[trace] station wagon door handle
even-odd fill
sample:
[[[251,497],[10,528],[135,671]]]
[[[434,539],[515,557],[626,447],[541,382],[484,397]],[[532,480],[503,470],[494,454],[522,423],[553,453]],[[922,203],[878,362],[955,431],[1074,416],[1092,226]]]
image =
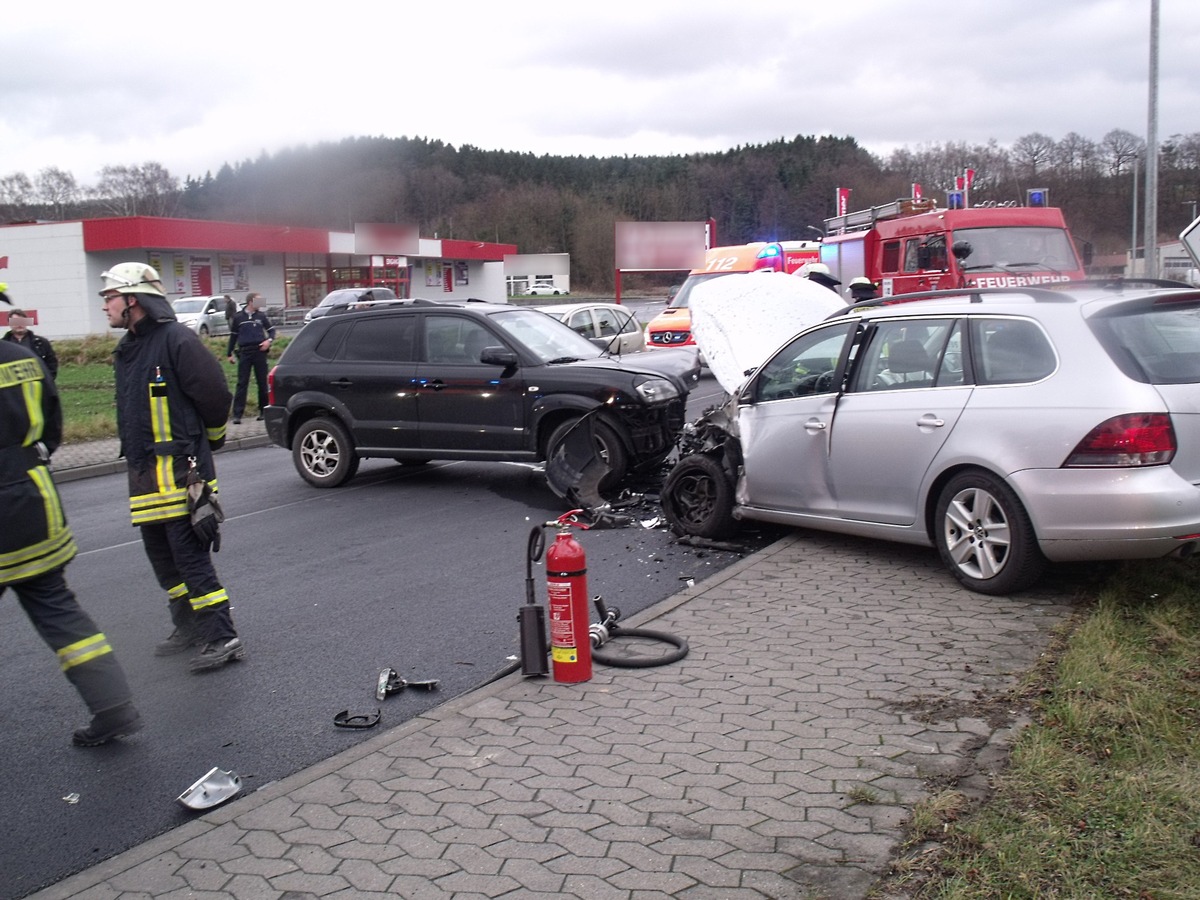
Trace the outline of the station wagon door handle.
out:
[[[446,384],[440,379],[435,379],[435,380],[424,382],[423,387],[429,388],[435,391],[439,391],[445,388]]]
[[[933,414],[926,414],[918,419],[917,423],[918,427],[924,428],[929,427],[929,428],[942,427],[945,425],[945,421]]]
[[[331,386],[342,390],[349,389],[353,385],[353,381],[347,378],[342,378],[331,381]]]
[[[811,432],[818,432],[826,429],[827,423],[816,418],[807,420],[804,424],[805,430]]]

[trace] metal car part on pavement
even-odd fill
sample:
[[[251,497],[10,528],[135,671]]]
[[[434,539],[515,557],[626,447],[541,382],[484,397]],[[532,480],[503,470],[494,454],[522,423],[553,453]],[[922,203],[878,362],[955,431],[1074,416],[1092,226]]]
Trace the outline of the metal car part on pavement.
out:
[[[225,802],[235,796],[241,791],[242,783],[240,776],[231,770],[222,770],[218,767],[213,767],[203,776],[195,782],[177,798],[178,802],[189,808],[198,810],[211,808]]]

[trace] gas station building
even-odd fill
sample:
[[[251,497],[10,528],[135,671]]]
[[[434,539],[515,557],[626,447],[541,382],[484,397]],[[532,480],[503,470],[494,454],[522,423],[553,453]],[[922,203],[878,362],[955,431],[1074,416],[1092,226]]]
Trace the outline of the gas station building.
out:
[[[123,261],[145,261],[159,271],[169,298],[227,294],[240,302],[249,290],[262,294],[269,311],[285,322],[296,320],[334,289],[374,285],[390,287],[400,297],[425,297],[429,299],[479,299],[506,303],[505,257],[517,255],[516,244],[420,238],[414,227],[372,224],[357,226],[354,232],[196,220],[135,216],[58,222],[40,222],[0,226],[0,282],[6,283],[12,303],[32,315],[36,332],[52,340],[107,333],[110,329],[98,298],[102,272]],[[0,309],[0,326],[7,325],[6,307]]]

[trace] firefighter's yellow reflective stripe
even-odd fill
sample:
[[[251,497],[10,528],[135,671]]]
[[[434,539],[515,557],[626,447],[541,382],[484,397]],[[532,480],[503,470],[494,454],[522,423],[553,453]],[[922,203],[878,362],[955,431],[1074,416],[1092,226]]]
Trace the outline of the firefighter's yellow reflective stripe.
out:
[[[186,489],[178,488],[168,492],[140,495],[130,498],[131,517],[133,525],[148,524],[182,517],[188,515]]]
[[[155,444],[165,442],[170,439],[169,414],[169,407],[165,383],[160,381],[151,381],[148,387],[150,419],[153,438]],[[173,488],[175,484],[172,457],[156,456],[156,479],[160,491],[165,492]]]
[[[179,500],[178,502],[166,503],[142,509],[133,510],[131,514],[132,524],[136,526],[171,520],[188,516],[188,512],[186,500]]]
[[[188,592],[187,587],[185,583],[181,583],[167,590],[170,599],[178,599],[186,596]]]
[[[49,471],[45,466],[38,466],[28,472],[37,487],[43,501],[48,532],[48,536],[52,538],[66,528],[66,523],[58,494]]]
[[[140,495],[130,498],[130,511],[133,525],[141,525],[178,518],[188,515],[186,488],[174,488],[166,491]],[[216,478],[207,482],[214,493],[218,491],[218,483]]]
[[[44,432],[44,420],[42,404],[44,381],[40,379],[36,381],[26,382],[23,386],[23,393],[26,405],[29,422],[29,426],[22,445],[29,446],[41,438]]]
[[[206,431],[206,437],[211,442],[215,442],[220,440],[226,436],[227,425],[223,422],[220,426],[207,428]]]
[[[47,535],[43,540],[11,552],[0,554],[0,582],[5,584],[38,576],[62,567],[76,555],[77,549],[61,508],[59,498],[48,469],[44,466],[37,466],[28,472],[43,501]]]
[[[39,576],[58,569],[66,565],[77,554],[77,548],[69,528],[63,528],[59,533],[52,537],[10,553],[0,554],[0,584],[9,584]]]
[[[190,603],[193,611],[198,611],[224,602],[228,602],[229,598],[225,589],[222,588],[201,596],[191,598]]]
[[[10,387],[43,380],[44,374],[41,363],[35,358],[14,360],[0,365],[0,387]]]
[[[31,446],[44,432],[44,421],[42,407],[44,372],[40,362],[35,358],[10,361],[0,365],[0,387],[21,387],[29,422],[28,428],[22,442],[22,446]]]
[[[99,633],[62,648],[57,651],[58,656],[62,670],[66,671],[72,668],[112,652],[112,648],[104,634]]]

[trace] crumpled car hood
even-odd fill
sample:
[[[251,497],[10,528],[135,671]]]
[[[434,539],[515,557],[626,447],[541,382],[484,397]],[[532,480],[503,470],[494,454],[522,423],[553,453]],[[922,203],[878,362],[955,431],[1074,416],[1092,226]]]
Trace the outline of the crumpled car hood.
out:
[[[795,275],[767,271],[736,277],[715,278],[697,285],[690,294],[692,332],[714,376],[726,392],[735,393],[746,379],[746,373],[760,366],[785,340],[847,306],[843,298],[832,290]]]

